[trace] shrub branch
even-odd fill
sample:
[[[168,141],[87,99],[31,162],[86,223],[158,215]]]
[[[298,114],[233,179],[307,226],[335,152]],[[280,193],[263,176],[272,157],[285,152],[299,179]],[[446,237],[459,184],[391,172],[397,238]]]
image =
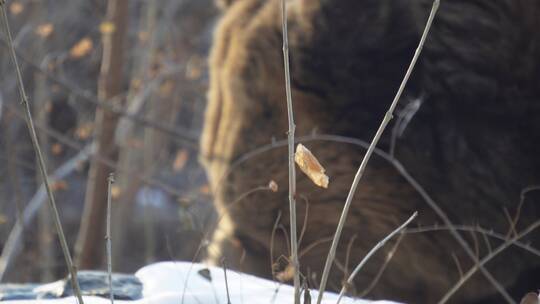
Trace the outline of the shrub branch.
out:
[[[38,140],[27,96],[23,82],[21,73],[13,45],[13,42],[9,26],[8,16],[5,7],[6,3],[5,0],[0,0],[0,7],[6,35],[10,51],[10,55],[16,72],[17,81],[21,102],[25,110],[25,116],[33,147],[38,161],[39,169],[48,197],[49,206],[52,212],[53,218],[67,266],[70,273],[71,283],[79,304],[83,304],[83,301],[77,278],[76,268],[73,263],[69,249],[62,227],[57,207],[47,174],[47,171],[45,163]]]
[[[352,202],[353,197],[359,182],[362,177],[368,162],[387,125],[392,118],[395,109],[403,91],[413,70],[424,44],[439,6],[440,0],[434,0],[432,8],[421,38],[418,46],[398,90],[373,139],[366,153],[356,174],[346,200],[336,231],[325,265],[321,281],[317,302],[317,304],[321,303],[326,286],[330,270],[334,260],[336,251],[347,216],[349,208]]]
[[[283,53],[285,80],[288,119],[288,157],[289,179],[289,197],[290,219],[290,231],[291,253],[291,263],[294,269],[294,304],[300,304],[300,282],[299,271],[298,248],[297,239],[296,206],[295,196],[296,194],[296,181],[294,157],[294,142],[295,126],[293,114],[291,87],[289,61],[289,52],[287,26],[287,19],[286,0],[281,0],[282,16]]]

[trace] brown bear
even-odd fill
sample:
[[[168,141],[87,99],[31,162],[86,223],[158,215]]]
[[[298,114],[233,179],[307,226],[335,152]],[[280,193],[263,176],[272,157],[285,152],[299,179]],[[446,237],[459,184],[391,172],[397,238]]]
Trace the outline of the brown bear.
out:
[[[331,274],[329,288],[336,291],[354,267],[374,245],[415,211],[420,213],[415,223],[427,231],[404,233],[391,260],[386,259],[393,246],[389,245],[369,260],[349,289],[351,293],[377,299],[388,299],[414,303],[431,303],[440,300],[474,264],[504,242],[494,236],[513,237],[540,218],[539,192],[534,186],[540,182],[540,2],[524,0],[443,0],[422,54],[393,119],[379,145],[379,153],[372,158],[356,192]],[[432,0],[287,0],[293,105],[298,139],[316,155],[330,177],[329,189],[318,188],[298,170],[297,184],[298,226],[301,273],[311,287],[318,287],[327,252],[352,180],[367,148],[356,139],[371,140],[389,106],[417,46],[432,4]],[[201,157],[206,168],[221,219],[208,248],[208,258],[216,263],[224,256],[231,267],[263,276],[287,275],[289,218],[287,149],[286,145],[287,119],[283,62],[280,0],[220,0],[224,14],[215,32],[210,59],[210,88],[201,145]],[[540,287],[540,260],[526,244],[540,240],[540,232],[532,231],[513,246],[496,255],[460,287],[450,299],[452,303],[499,303],[511,296],[516,301],[527,292]],[[468,253],[450,232],[447,223],[425,199],[434,201],[468,245]],[[280,186],[276,193],[264,187],[271,179]]]

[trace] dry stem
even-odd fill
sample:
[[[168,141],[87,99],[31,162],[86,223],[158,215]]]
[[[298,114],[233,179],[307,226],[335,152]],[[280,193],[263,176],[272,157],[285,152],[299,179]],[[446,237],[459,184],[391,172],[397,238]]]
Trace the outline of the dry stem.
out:
[[[413,187],[429,206],[440,218],[451,234],[474,262],[478,264],[478,260],[475,256],[469,245],[459,233],[446,214],[431,197],[427,192],[408,172],[399,161],[381,149],[375,148],[374,153],[381,157],[392,165],[409,184]],[[352,144],[366,149],[370,146],[367,142],[360,139],[337,135],[327,134],[313,134],[297,138],[297,141],[307,142],[312,141],[325,141]],[[246,161],[255,156],[269,151],[273,149],[285,146],[288,143],[284,140],[280,140],[255,149],[243,155],[228,168],[221,178],[222,181],[234,169]],[[484,267],[479,267],[484,275],[503,297],[510,303],[515,303],[502,286]]]
[[[512,238],[508,240],[504,243],[498,247],[472,266],[470,270],[462,276],[460,280],[448,291],[438,303],[442,304],[446,303],[457,290],[474,274],[477,270],[482,268],[485,264],[512,244],[524,237],[531,232],[540,226],[540,221],[536,221],[526,229]]]
[[[79,303],[80,304],[84,304],[81,294],[77,278],[76,268],[73,264],[69,249],[62,227],[59,214],[56,205],[53,193],[51,189],[47,174],[47,170],[37,137],[27,96],[24,86],[20,69],[17,60],[14,48],[8,20],[7,12],[5,8],[5,0],[0,0],[0,8],[2,11],[2,17],[4,24],[6,35],[11,57],[16,73],[21,102],[25,110],[25,116],[31,139],[38,161],[40,173],[47,192],[49,205],[53,214],[53,218],[67,266],[70,273],[71,281],[73,289]]]
[[[317,304],[321,303],[327,282],[330,270],[334,260],[335,254],[351,203],[358,184],[364,172],[368,162],[381,136],[390,120],[392,119],[393,113],[398,102],[411,74],[425,42],[428,33],[439,6],[440,0],[434,0],[432,8],[421,38],[418,46],[398,90],[373,139],[366,153],[356,174],[345,203],[336,231],[335,236],[326,261],[321,281],[317,302]]]
[[[386,244],[386,242],[392,238],[395,235],[405,228],[418,214],[418,212],[414,212],[411,217],[407,220],[400,226],[375,245],[361,261],[352,272],[347,281],[341,289],[337,303],[338,304],[345,293],[347,288],[347,286],[351,285],[354,279],[357,274],[371,257],[376,251]]]
[[[300,288],[299,265],[298,254],[296,212],[296,204],[295,200],[296,190],[296,182],[294,156],[294,139],[295,127],[293,113],[292,99],[290,79],[289,60],[288,35],[287,30],[287,19],[286,0],[281,0],[282,16],[283,51],[287,105],[288,121],[288,155],[289,177],[289,196],[290,218],[291,261],[294,269],[294,304],[300,304]]]
[[[106,240],[107,258],[108,275],[109,285],[110,298],[111,304],[115,303],[114,302],[114,298],[112,282],[112,250],[111,227],[111,199],[112,185],[114,182],[114,174],[110,173],[108,180],[107,206]]]
[[[44,184],[41,184],[31,200],[27,203],[25,208],[21,215],[10,232],[4,245],[0,259],[0,281],[2,281],[8,270],[8,266],[13,262],[13,258],[16,257],[21,249],[21,238],[24,229],[34,218],[46,199],[46,190]],[[84,148],[76,155],[61,166],[50,176],[50,180],[55,181],[61,180],[73,172],[78,166],[82,162],[86,161],[92,153],[93,145],[89,145]]]

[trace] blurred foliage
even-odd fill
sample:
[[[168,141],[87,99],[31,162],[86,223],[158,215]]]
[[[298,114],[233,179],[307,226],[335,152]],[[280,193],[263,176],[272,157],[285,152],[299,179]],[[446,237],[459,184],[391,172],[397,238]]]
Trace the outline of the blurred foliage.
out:
[[[119,111],[130,115],[123,115],[116,133],[121,155],[129,155],[116,164],[121,181],[113,190],[116,203],[126,205],[116,209],[124,219],[121,226],[113,225],[113,230],[122,230],[122,246],[114,248],[118,260],[113,265],[115,271],[130,272],[151,261],[177,259],[191,260],[209,220],[214,217],[204,172],[197,162],[197,138],[201,128],[207,82],[206,58],[217,13],[212,0],[137,0],[129,2],[129,28],[126,44],[124,94],[117,98],[125,100],[126,108]],[[94,112],[103,101],[97,100],[97,85],[102,53],[101,35],[113,32],[115,27],[104,21],[106,0],[8,0],[9,20],[42,144],[47,152],[49,172],[53,172],[93,140]],[[39,185],[34,157],[19,103],[13,67],[2,34],[0,41],[0,242],[2,247],[12,227]],[[2,281],[34,281],[63,276],[66,272],[52,227],[36,218],[25,227],[22,251]],[[67,179],[53,183],[69,244],[74,247],[82,211],[88,166],[82,163]],[[152,121],[186,135],[183,141],[172,135],[152,126]],[[152,169],[134,173],[125,167],[138,167],[137,160],[146,158]],[[148,249],[142,236],[150,224],[152,248]],[[144,125],[130,116],[136,116],[151,122]],[[168,115],[156,119],[156,108]],[[52,260],[43,258],[45,250],[53,256]],[[149,131],[151,137],[160,140],[148,142]]]

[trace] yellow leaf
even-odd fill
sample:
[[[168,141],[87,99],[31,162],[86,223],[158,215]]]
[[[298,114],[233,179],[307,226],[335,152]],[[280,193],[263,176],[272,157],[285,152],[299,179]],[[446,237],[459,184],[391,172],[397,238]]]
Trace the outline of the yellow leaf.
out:
[[[177,172],[181,171],[185,166],[189,157],[189,154],[187,150],[186,149],[182,149],[177,152],[173,165],[173,170]]]
[[[208,184],[206,184],[204,185],[199,188],[199,192],[202,194],[206,194],[207,195],[211,193],[210,188]]]
[[[53,155],[57,156],[61,154],[64,150],[63,146],[61,144],[57,143],[56,143],[51,146],[51,151]]]
[[[290,263],[289,263],[284,270],[276,274],[276,279],[281,282],[287,282],[293,279],[294,277],[294,268],[292,264]]]
[[[0,214],[0,225],[4,224],[8,222],[8,217],[4,214]]]
[[[35,31],[37,35],[41,37],[42,38],[46,38],[51,35],[54,30],[54,26],[50,23],[45,23],[38,26]]]
[[[58,180],[60,181],[56,181],[51,184],[51,189],[54,191],[61,191],[66,190],[69,188],[67,182],[62,180]]]
[[[102,22],[99,27],[101,33],[104,34],[109,34],[113,33],[116,29],[114,24],[112,22],[108,22],[108,21],[106,22]]]
[[[85,123],[77,128],[75,132],[77,138],[84,140],[84,139],[88,139],[92,134],[93,128],[93,124],[91,123]]]
[[[78,42],[71,48],[70,53],[70,57],[75,58],[79,58],[83,57],[87,55],[92,51],[93,47],[93,43],[91,39],[87,37],[85,37]]]
[[[116,199],[119,198],[122,192],[120,187],[116,185],[112,185],[111,188],[111,197],[112,199]]]
[[[174,82],[170,80],[167,81],[166,80],[163,84],[162,83],[159,89],[159,93],[160,97],[165,98],[170,96],[174,88]]]
[[[12,2],[9,8],[10,13],[15,16],[21,13],[24,9],[24,7],[20,2],[16,1],[17,2]]]
[[[135,90],[137,90],[141,88],[142,84],[142,80],[139,78],[133,78],[131,81],[131,87]]]
[[[191,57],[190,58],[186,67],[186,77],[191,80],[195,80],[199,79],[202,75],[204,71],[206,61],[202,58],[199,56],[195,55]]]
[[[327,175],[325,174],[325,170],[314,155],[307,148],[301,144],[298,144],[295,155],[295,162],[304,173],[318,186],[324,188],[328,188],[329,179]]]

